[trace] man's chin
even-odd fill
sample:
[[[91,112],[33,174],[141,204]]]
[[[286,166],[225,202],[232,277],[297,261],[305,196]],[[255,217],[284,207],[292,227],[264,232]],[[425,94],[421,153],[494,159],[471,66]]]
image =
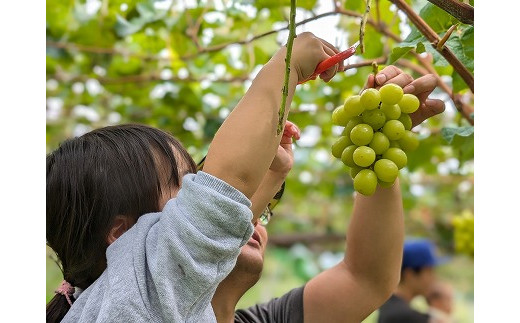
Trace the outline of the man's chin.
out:
[[[236,268],[243,272],[250,274],[256,274],[260,276],[263,268],[263,253],[258,249],[252,246],[246,245],[242,249],[237,259]]]

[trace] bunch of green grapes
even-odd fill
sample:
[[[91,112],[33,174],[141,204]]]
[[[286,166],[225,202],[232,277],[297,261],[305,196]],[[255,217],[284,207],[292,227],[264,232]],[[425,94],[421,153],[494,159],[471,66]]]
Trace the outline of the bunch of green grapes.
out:
[[[419,108],[420,103],[417,97],[411,94],[404,94],[402,88],[395,84],[386,84],[379,89],[369,88],[364,90],[361,95],[354,95],[346,99],[343,105],[335,109],[332,114],[332,120],[333,124],[345,127],[340,137],[332,146],[332,154],[350,168],[350,174],[354,181],[354,187],[357,192],[368,196],[374,193],[378,184],[383,187],[388,187],[392,186],[400,171],[407,163],[407,157],[406,152],[416,150],[420,142],[415,133],[411,132],[412,121],[409,115]]]
[[[474,256],[474,217],[472,212],[467,210],[454,217],[453,222],[454,230],[455,252],[466,254],[472,257]]]

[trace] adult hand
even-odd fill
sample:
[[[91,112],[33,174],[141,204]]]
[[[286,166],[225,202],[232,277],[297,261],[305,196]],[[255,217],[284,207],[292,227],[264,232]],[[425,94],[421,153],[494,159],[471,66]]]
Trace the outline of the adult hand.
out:
[[[416,95],[420,102],[419,109],[410,115],[412,122],[412,128],[431,117],[441,113],[445,110],[445,105],[443,101],[438,99],[428,99],[428,97],[437,85],[437,78],[432,74],[428,74],[414,80],[413,77],[394,66],[391,65],[386,67],[378,73],[374,80],[374,75],[369,75],[366,86],[367,88],[374,87],[374,81],[375,83],[375,88],[378,89],[385,84],[392,83],[396,84],[402,87],[404,92]]]
[[[340,52],[338,49],[331,44],[309,32],[305,32],[298,35],[294,40],[291,59],[291,65],[297,73],[299,82],[306,80],[311,76],[319,63]],[[342,61],[320,74],[320,78],[326,82],[330,81],[337,72],[339,70],[343,70],[344,66],[343,60]]]

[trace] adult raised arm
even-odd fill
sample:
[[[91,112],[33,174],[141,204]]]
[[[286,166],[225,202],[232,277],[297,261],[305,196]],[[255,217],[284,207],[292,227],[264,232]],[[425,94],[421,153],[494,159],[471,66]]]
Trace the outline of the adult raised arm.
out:
[[[304,317],[306,323],[331,322],[360,322],[385,302],[394,290],[399,281],[404,239],[404,225],[402,199],[399,181],[397,178],[394,185],[388,188],[378,187],[375,193],[371,196],[356,195],[352,217],[346,235],[347,241],[344,259],[337,265],[323,272],[308,282],[304,290]],[[415,80],[394,66],[388,66],[376,76],[377,86],[389,83],[395,83],[405,88],[405,92],[416,94],[421,101],[421,105],[413,118],[415,125],[444,110],[444,104],[438,100],[430,100],[426,98],[437,85],[435,79],[427,76]],[[374,77],[370,76],[366,85],[373,87]]]
[[[286,48],[282,47],[262,69],[252,83],[250,88],[224,122],[216,134],[210,146],[205,163],[204,171],[223,180],[238,189],[249,198],[256,192],[275,155],[281,140],[282,134],[277,135],[278,113],[280,108],[285,69],[285,60]],[[313,72],[318,63],[338,52],[333,46],[309,33],[302,33],[294,40],[291,63],[291,68],[286,110],[284,122],[288,114],[289,108],[297,83],[309,77]],[[335,66],[324,72],[321,76],[325,81],[331,80],[339,67]]]

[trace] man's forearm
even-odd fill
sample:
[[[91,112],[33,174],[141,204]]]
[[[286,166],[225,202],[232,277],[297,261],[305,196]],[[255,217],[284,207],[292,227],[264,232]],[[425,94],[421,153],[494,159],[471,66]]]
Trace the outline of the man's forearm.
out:
[[[268,170],[256,192],[254,194],[251,199],[252,204],[251,209],[253,216],[253,222],[255,222],[265,209],[271,200],[281,187],[285,178],[284,174],[279,174],[272,171]]]
[[[362,280],[377,287],[392,290],[398,284],[402,257],[402,252],[404,237],[404,221],[402,199],[400,188],[399,179],[397,179],[394,185],[389,188],[378,187],[374,195],[370,196],[356,195],[354,205],[353,215],[347,231],[347,247],[345,261],[352,274]]]
[[[242,192],[250,199],[257,189],[269,167],[277,150],[282,134],[277,136],[278,112],[280,108],[285,69],[285,51],[281,50],[267,63],[254,80],[250,88],[217,132],[210,146],[205,164],[205,171],[225,181]],[[291,71],[284,122],[287,117],[298,78],[296,71]]]

